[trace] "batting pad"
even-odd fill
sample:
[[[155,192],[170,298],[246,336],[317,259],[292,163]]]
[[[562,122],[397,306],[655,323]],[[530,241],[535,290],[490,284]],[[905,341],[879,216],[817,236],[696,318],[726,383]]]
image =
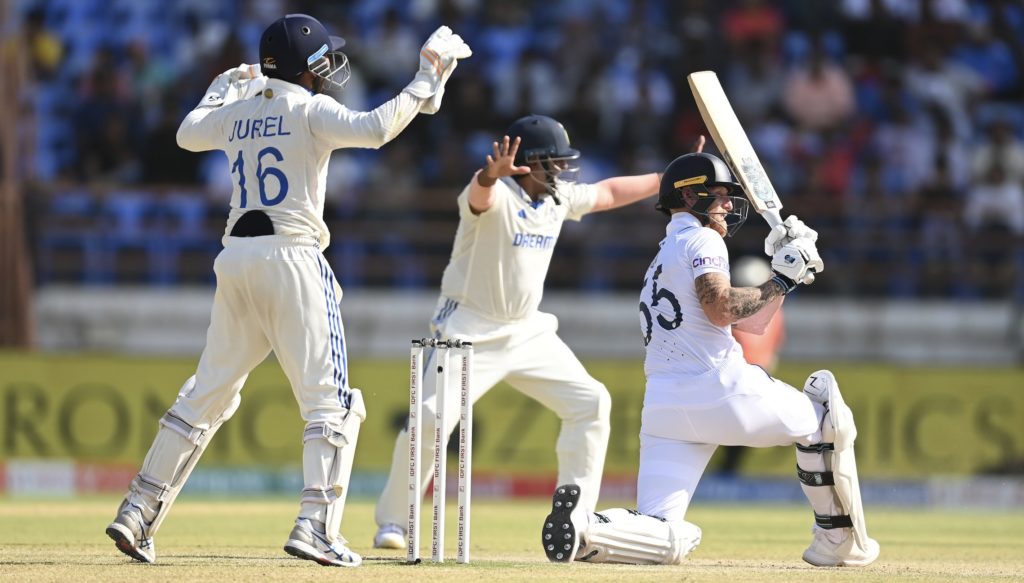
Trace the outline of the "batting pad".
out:
[[[319,421],[307,423],[303,436],[303,472],[305,486],[302,493],[300,517],[324,523],[327,538],[332,542],[339,539],[340,527],[347,495],[360,427],[366,416],[366,412],[360,389],[351,389],[350,407],[341,423]]]
[[[857,432],[852,413],[840,394],[837,382],[829,371],[818,371],[809,378],[805,387],[805,393],[814,400],[828,404],[822,422],[823,443],[806,446],[797,443],[797,474],[804,492],[812,505],[817,526],[828,531],[850,528],[857,546],[866,550],[869,544],[860,492],[854,447]],[[836,543],[843,536],[829,536]]]
[[[701,543],[701,529],[695,525],[685,521],[672,523],[631,510],[616,508],[594,514],[577,554],[576,560],[597,563],[610,563],[644,565],[659,565],[680,564],[686,556]]]

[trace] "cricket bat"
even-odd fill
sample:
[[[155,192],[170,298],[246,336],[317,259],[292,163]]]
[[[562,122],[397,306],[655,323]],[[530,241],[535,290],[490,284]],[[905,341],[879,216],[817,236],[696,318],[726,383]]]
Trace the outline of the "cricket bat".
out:
[[[782,204],[736,115],[714,71],[700,71],[688,75],[688,82],[702,117],[714,141],[754,209],[764,218],[771,228],[783,222],[780,213]]]

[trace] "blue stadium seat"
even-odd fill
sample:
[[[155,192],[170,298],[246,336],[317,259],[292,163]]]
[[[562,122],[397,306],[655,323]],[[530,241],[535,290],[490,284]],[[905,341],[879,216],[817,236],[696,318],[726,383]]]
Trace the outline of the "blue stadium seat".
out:
[[[133,275],[136,279],[144,279],[154,282],[159,274],[158,257],[161,235],[156,228],[158,220],[158,209],[151,192],[119,191],[111,191],[101,205],[101,224],[103,229],[102,246],[102,259],[98,276],[102,282],[130,281]],[[124,254],[131,251],[141,252],[145,256],[146,268],[125,272],[127,267]]]
[[[70,276],[64,271],[70,271],[75,279],[84,283],[100,283],[102,257],[101,246],[101,232],[98,226],[99,209],[94,194],[84,190],[58,191],[52,195],[48,211],[44,216],[39,240],[38,271],[39,284],[45,284],[59,279],[66,280]],[[72,263],[74,267],[64,270],[65,263]]]
[[[201,192],[169,192],[163,199],[160,208],[160,232],[155,243],[155,251],[150,273],[152,283],[163,285],[173,285],[180,282],[182,273],[181,266],[182,253],[195,252],[208,258],[211,265],[214,257],[220,248],[218,243],[219,237],[206,232],[207,202]]]

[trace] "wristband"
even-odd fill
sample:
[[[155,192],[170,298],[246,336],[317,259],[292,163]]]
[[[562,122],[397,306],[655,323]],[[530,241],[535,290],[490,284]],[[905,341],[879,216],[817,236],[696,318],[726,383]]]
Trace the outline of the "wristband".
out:
[[[795,281],[777,272],[773,272],[773,277],[769,280],[781,288],[783,295],[787,295],[796,289],[798,285]]]

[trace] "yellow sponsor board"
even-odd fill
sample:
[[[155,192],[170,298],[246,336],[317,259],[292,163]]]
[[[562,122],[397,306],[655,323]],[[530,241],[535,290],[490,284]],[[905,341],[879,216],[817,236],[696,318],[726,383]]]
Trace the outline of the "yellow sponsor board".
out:
[[[857,454],[861,475],[876,477],[904,477],[996,471],[1020,465],[1024,454],[1024,372],[1020,369],[946,369],[856,365],[833,366],[858,422]],[[139,465],[157,429],[157,422],[195,366],[195,359],[158,359],[115,356],[0,353],[0,460],[19,458],[60,458]],[[204,458],[203,464],[283,467],[300,465],[303,424],[284,375],[272,358],[253,371],[243,390],[241,407],[218,433]],[[554,450],[559,424],[554,414],[505,385],[500,385],[479,401],[474,412],[474,472],[553,474],[556,462]],[[364,391],[369,415],[359,439],[356,468],[362,471],[385,471],[390,463],[395,434],[405,421],[408,395],[408,363],[401,361],[357,360],[351,363],[350,379]],[[613,396],[612,433],[605,470],[610,474],[635,473],[644,379],[639,361],[605,361],[588,363],[592,374],[607,385]],[[795,462],[792,447],[749,451],[740,470],[746,474],[792,475]],[[779,377],[798,385],[818,364],[784,366]]]

